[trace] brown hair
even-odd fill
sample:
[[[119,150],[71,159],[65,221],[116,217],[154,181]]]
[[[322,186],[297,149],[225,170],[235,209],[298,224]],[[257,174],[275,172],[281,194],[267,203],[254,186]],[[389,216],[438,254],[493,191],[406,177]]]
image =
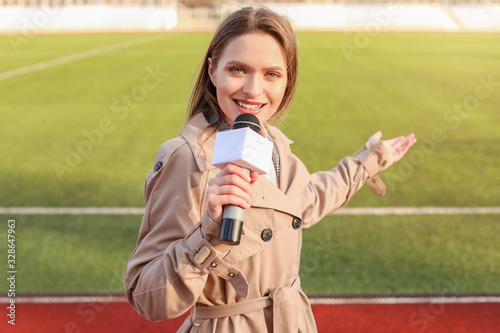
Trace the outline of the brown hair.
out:
[[[289,107],[294,95],[296,87],[298,67],[297,44],[293,29],[289,21],[284,17],[264,7],[245,7],[229,15],[218,27],[212,39],[204,58],[203,63],[191,96],[188,109],[187,120],[191,119],[197,114],[201,112],[205,113],[213,110],[217,114],[218,122],[214,126],[218,128],[223,117],[223,114],[219,106],[216,95],[216,89],[210,79],[208,72],[209,65],[207,60],[211,58],[212,66],[216,67],[219,59],[228,43],[235,37],[246,34],[253,33],[259,33],[268,34],[275,38],[282,47],[287,65],[287,86],[281,103],[273,117],[278,118],[284,117]]]

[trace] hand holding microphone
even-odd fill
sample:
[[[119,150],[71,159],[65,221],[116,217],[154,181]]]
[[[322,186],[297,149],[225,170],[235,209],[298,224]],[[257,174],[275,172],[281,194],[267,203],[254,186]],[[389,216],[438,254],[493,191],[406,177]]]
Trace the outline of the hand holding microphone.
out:
[[[250,184],[256,181],[256,172],[250,178],[250,172],[255,171],[259,174],[267,174],[271,166],[272,143],[260,135],[260,125],[258,119],[254,115],[246,113],[237,116],[233,124],[233,130],[217,133],[212,164],[222,169],[217,177],[211,180],[209,186],[209,208],[215,216],[210,217],[220,219],[220,209],[223,205],[221,233],[220,240],[222,244],[238,245],[240,242],[245,212],[244,208],[249,208],[251,200],[250,195]]]

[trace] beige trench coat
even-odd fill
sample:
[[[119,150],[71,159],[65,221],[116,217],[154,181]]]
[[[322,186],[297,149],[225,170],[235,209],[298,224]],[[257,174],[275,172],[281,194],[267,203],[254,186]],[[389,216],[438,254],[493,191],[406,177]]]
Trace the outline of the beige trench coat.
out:
[[[163,144],[158,151],[155,165],[147,176],[145,187],[146,208],[140,229],[136,247],[129,260],[124,280],[125,292],[130,303],[139,314],[152,322],[179,316],[191,309],[191,316],[187,318],[179,332],[316,332],[314,318],[307,298],[300,288],[299,265],[303,228],[307,228],[342,207],[367,180],[374,191],[383,191],[383,185],[376,175],[392,162],[386,149],[378,140],[370,140],[361,152],[352,157],[343,158],[338,166],[326,172],[309,173],[304,165],[290,150],[290,140],[276,128],[266,125],[280,156],[281,170],[279,189],[263,175],[252,185],[254,206],[246,210],[244,229],[240,245],[223,250],[217,245],[218,233],[202,235],[200,222],[215,225],[206,215],[207,205],[206,189],[208,181],[220,171],[211,165],[215,136],[204,130],[208,125],[203,115],[198,113],[186,126],[180,136]]]

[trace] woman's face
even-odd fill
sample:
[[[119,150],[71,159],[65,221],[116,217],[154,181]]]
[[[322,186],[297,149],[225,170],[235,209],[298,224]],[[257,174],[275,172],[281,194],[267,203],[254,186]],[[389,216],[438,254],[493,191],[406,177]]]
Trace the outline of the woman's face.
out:
[[[209,75],[216,89],[218,102],[227,122],[231,125],[240,113],[250,113],[256,116],[260,122],[264,123],[275,114],[283,98],[287,84],[286,60],[280,45],[273,37],[267,34],[251,33],[234,37],[224,49],[216,67],[212,66],[212,62],[209,58]]]

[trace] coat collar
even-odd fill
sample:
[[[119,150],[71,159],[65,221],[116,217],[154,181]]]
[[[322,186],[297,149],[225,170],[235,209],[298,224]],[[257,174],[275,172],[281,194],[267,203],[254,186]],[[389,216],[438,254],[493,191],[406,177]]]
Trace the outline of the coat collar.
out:
[[[212,166],[213,153],[215,144],[215,134],[208,127],[209,125],[202,113],[199,113],[189,120],[182,132],[181,135],[188,143],[193,153],[194,158],[200,171],[206,171],[215,167]]]
[[[310,179],[310,176],[305,167],[292,153],[290,149],[290,144],[294,142],[287,138],[278,128],[265,124],[266,128],[273,139],[280,157],[281,171],[280,188],[278,188],[266,177],[259,177],[256,183],[252,186],[254,194],[253,198],[254,202],[254,207],[261,208],[269,208],[281,211],[296,216],[301,216],[300,204],[299,200],[301,191],[306,187]],[[210,129],[206,129],[209,125],[202,113],[199,113],[188,122],[181,134],[183,138],[187,141],[193,153],[194,158],[200,171],[207,171],[215,168],[212,164],[213,152],[215,144],[215,133]]]

